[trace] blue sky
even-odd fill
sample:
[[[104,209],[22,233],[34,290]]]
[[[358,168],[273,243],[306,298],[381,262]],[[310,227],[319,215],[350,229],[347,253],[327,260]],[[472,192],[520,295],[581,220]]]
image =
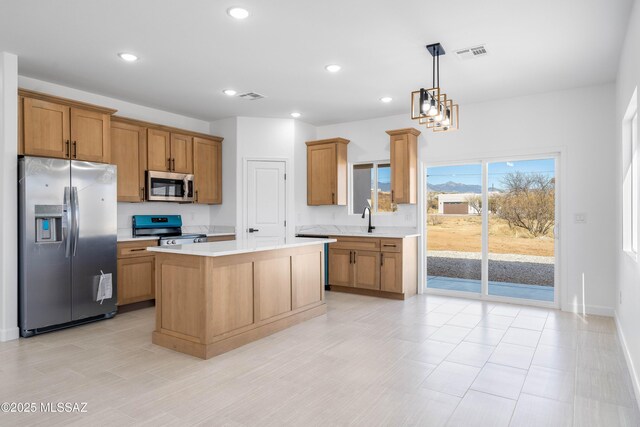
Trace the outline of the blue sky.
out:
[[[500,188],[503,176],[509,173],[518,171],[526,173],[541,173],[549,177],[555,177],[555,172],[554,159],[544,159],[540,160],[533,160],[506,162],[489,163],[489,188],[495,187]],[[470,185],[481,185],[482,181],[482,168],[480,164],[469,164],[453,166],[431,167],[427,169],[428,182],[431,184],[441,184],[450,181]]]

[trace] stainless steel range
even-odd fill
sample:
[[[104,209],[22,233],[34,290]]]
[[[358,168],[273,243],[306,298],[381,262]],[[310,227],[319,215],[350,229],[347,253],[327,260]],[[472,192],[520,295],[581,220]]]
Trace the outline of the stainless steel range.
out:
[[[159,237],[159,246],[166,246],[188,244],[206,242],[208,237],[204,234],[182,234],[182,221],[180,215],[134,215],[132,221],[132,233],[134,237],[155,236]]]

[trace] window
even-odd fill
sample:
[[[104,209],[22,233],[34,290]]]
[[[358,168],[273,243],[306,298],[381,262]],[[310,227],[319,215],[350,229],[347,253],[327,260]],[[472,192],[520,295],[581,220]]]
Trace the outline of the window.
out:
[[[637,123],[638,119],[636,94],[635,92],[628,107],[623,122],[623,166],[624,170],[623,193],[623,248],[632,258],[637,260],[638,248],[638,199],[639,195],[638,166],[638,146]]]
[[[387,160],[382,162],[373,162],[358,164],[354,164],[352,169],[351,208],[351,214],[361,214],[366,207],[370,207],[374,213],[395,212],[397,209],[397,205],[391,202],[390,175],[390,164]]]

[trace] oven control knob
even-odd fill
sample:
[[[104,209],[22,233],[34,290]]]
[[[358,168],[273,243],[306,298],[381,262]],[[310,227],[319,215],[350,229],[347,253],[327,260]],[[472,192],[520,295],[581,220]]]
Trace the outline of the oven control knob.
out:
[[[176,244],[176,240],[172,240],[171,244],[172,242],[172,244]]]

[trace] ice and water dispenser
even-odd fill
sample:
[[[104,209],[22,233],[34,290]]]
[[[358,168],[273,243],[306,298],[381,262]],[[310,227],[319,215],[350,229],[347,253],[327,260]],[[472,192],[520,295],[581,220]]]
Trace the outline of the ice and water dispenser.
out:
[[[36,233],[36,243],[61,242],[63,236],[62,231],[63,209],[63,205],[35,205]]]

